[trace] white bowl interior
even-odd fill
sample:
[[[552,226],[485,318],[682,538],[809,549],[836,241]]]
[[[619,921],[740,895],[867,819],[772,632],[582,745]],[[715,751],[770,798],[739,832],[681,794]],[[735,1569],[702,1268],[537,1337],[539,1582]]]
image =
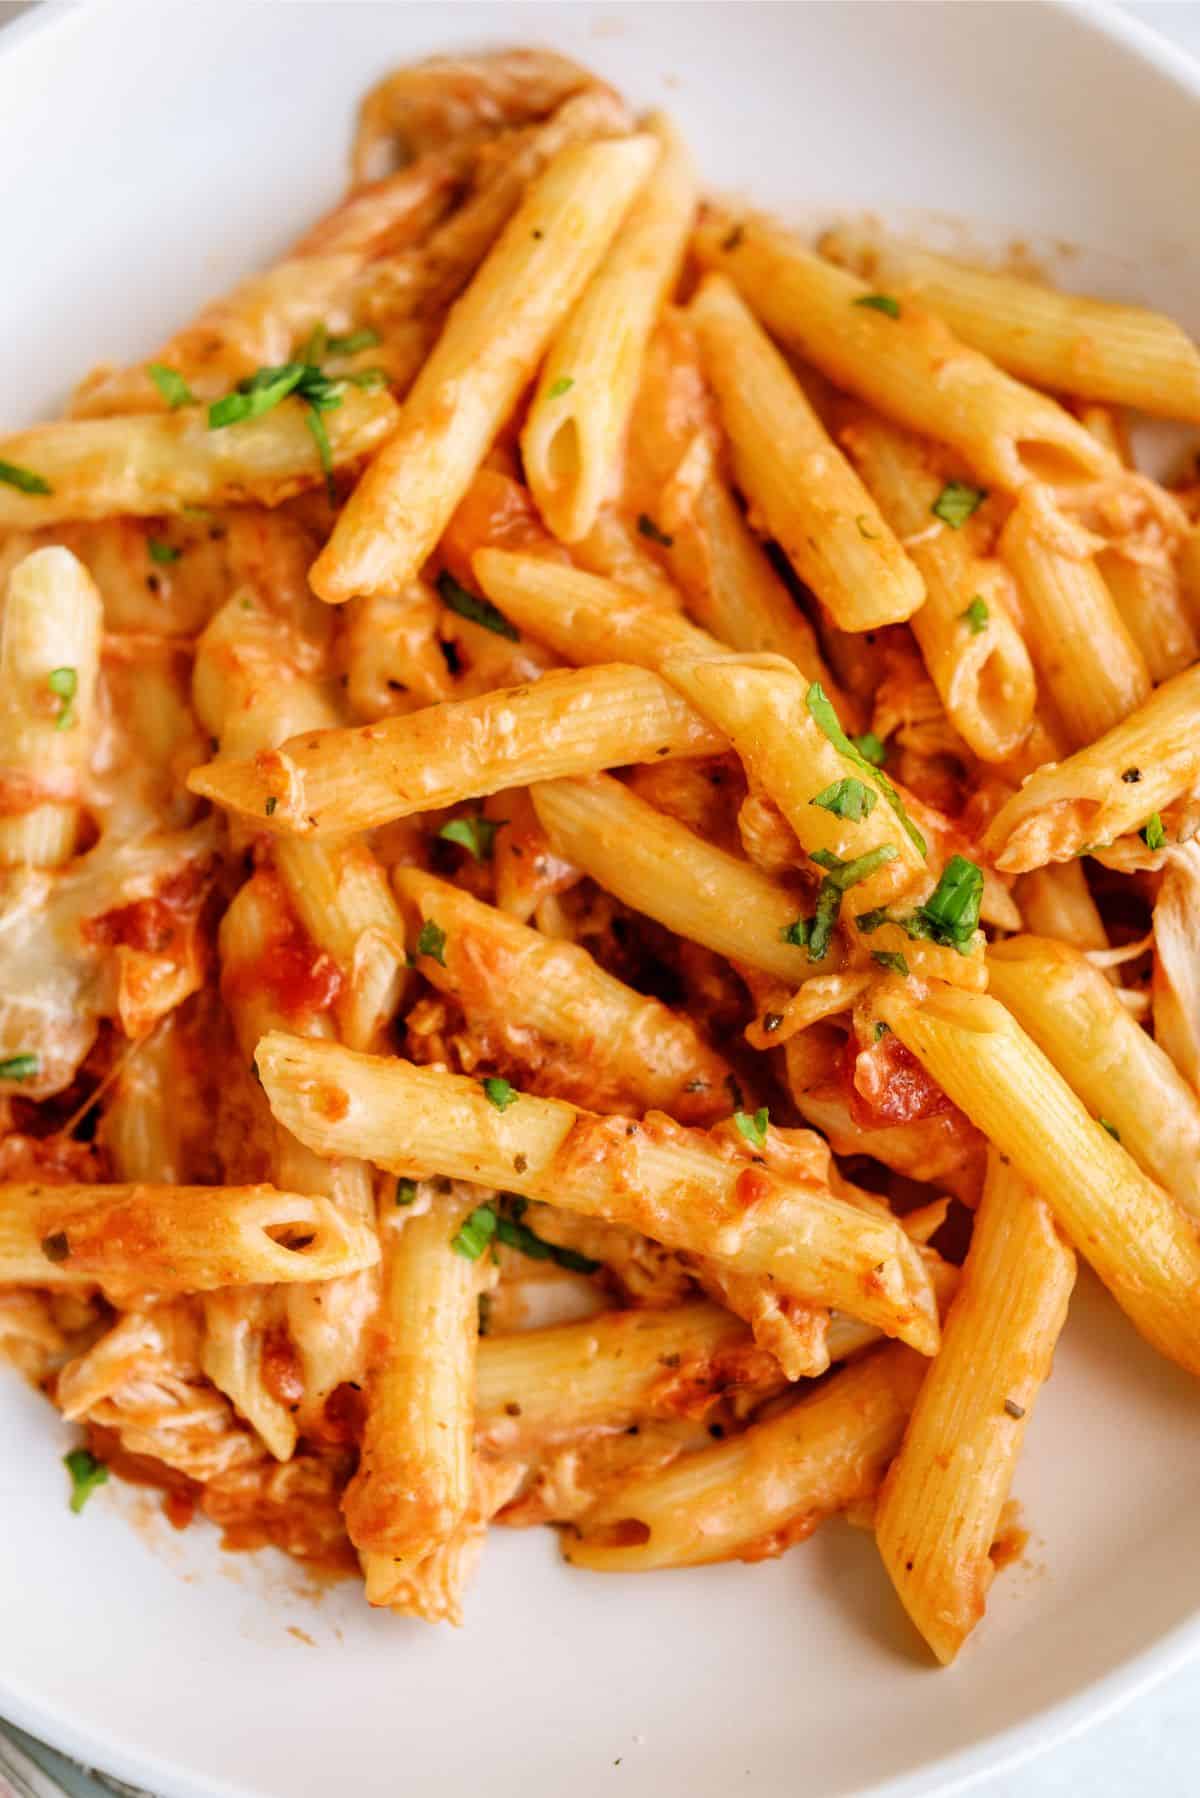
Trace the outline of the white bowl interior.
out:
[[[633,1798],[686,1787],[694,1798],[852,1793],[885,1779],[914,1792],[980,1768],[1001,1749],[979,1745],[1094,1686],[1107,1700],[1179,1651],[1200,1603],[1200,1452],[1196,1388],[1142,1346],[1103,1294],[1085,1278],[1016,1483],[1032,1538],[1026,1561],[997,1581],[987,1622],[951,1673],[934,1673],[897,1608],[869,1538],[837,1525],[775,1564],[612,1579],[565,1571],[549,1535],[495,1535],[460,1634],[373,1616],[349,1586],[313,1598],[280,1559],[223,1557],[204,1528],[176,1537],[147,1497],[110,1485],[78,1520],[66,1508],[63,1428],[15,1376],[0,1376],[0,1713],[170,1797],[351,1791],[364,1798],[410,1789],[511,1798],[614,1788]],[[352,106],[362,88],[396,60],[479,41],[548,42],[593,63],[638,101],[670,106],[696,147],[709,183],[800,216],[868,208],[903,221],[914,209],[970,219],[983,241],[1087,244],[1097,255],[1055,258],[1068,278],[1164,305],[1200,326],[1200,269],[1187,249],[1200,130],[1200,94],[1079,14],[984,2],[974,5],[176,6],[98,6],[26,28],[0,60],[0,157],[6,170],[5,274],[0,286],[0,391],[10,426],[53,406],[93,361],[141,356],[201,299],[274,253],[339,190]]]

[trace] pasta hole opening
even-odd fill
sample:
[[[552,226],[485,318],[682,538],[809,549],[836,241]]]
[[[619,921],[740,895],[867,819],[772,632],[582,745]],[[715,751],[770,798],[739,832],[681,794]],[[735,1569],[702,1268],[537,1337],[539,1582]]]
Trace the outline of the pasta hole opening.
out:
[[[1014,700],[1018,695],[1019,681],[1014,678],[1007,654],[999,644],[987,651],[977,669],[975,685],[975,702],[981,723],[995,748],[1002,751],[1014,743],[1019,735],[1023,720],[1014,710]]]
[[[316,1243],[318,1232],[310,1225],[297,1222],[285,1222],[266,1226],[265,1233],[272,1242],[283,1249],[300,1254],[310,1249]]]
[[[637,1518],[629,1517],[602,1524],[586,1531],[584,1539],[589,1546],[608,1549],[623,1549],[644,1547],[650,1542],[652,1532],[649,1525]]]
[[[574,417],[562,421],[554,430],[547,443],[545,459],[547,476],[551,486],[557,490],[565,489],[578,480],[582,461],[579,428]]]

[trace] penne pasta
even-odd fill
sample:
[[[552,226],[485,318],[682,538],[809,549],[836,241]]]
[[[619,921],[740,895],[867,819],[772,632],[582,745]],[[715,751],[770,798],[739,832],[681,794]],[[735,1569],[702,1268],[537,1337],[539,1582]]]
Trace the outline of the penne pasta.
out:
[[[614,664],[601,670],[552,672],[531,686],[488,693],[355,729],[327,730],[295,738],[250,760],[212,762],[189,775],[189,788],[269,831],[314,836],[374,828],[388,821],[517,785],[669,755],[706,754],[723,747],[723,740],[659,678],[643,670]]]
[[[380,1045],[407,989],[403,918],[393,899],[385,873],[364,843],[357,841],[324,843],[280,836],[274,844],[274,862],[296,914],[318,950],[328,955],[341,973],[341,986],[334,1003],[341,1038],[352,1048],[368,1050]]]
[[[398,587],[416,576],[550,340],[605,253],[622,218],[654,162],[657,148],[652,137],[641,136],[565,149],[529,191],[453,313],[404,403],[394,436],[354,492],[312,571],[313,590],[330,603]]]
[[[372,1230],[344,1216],[330,1201],[260,1186],[34,1185],[17,1183],[0,1188],[0,1282],[52,1287],[99,1285],[113,1293],[202,1291],[229,1285],[323,1279],[373,1266],[379,1258]]]
[[[875,1511],[875,1534],[880,1553],[901,1601],[940,1662],[950,1663],[981,1616],[996,1568],[990,1556],[1037,1394],[1048,1375],[1075,1279],[1075,1256],[1059,1235],[1046,1204],[994,1151],[968,1254],[945,1322],[942,1348],[921,1385],[899,1452],[886,1475]]]
[[[1200,1101],[1166,1053],[1133,1019],[1104,973],[1068,944],[1020,935],[991,947],[988,956],[991,991],[1040,1047],[1086,1105],[1147,1174],[1200,1222]]]
[[[524,469],[539,510],[558,540],[573,544],[589,535],[601,507],[619,485],[621,457],[647,342],[656,317],[678,276],[696,204],[696,185],[690,154],[670,122],[661,113],[647,121],[647,130],[659,143],[658,159],[630,208],[621,231],[550,345],[521,436]]]
[[[1168,1054],[1193,1092],[1200,1095],[1200,844],[1183,845],[1168,861],[1154,902],[1152,995],[1154,1039]]]
[[[841,629],[863,631],[910,618],[925,598],[922,578],[905,554],[873,499],[825,430],[798,382],[730,281],[712,275],[703,282],[690,308],[731,445],[736,481],[768,534],[779,542],[799,576],[815,592]]]
[[[1068,292],[1006,272],[976,267],[868,232],[838,228],[821,240],[821,253],[883,288],[909,296],[945,321],[957,336],[1014,376],[1050,390],[1180,418],[1200,418],[1200,355],[1186,334],[1172,319],[1156,311]]]
[[[1015,890],[1024,925],[1033,935],[1068,943],[1078,950],[1108,950],[1109,941],[1099,909],[1091,893],[1080,861],[1070,861],[1039,868],[1021,876]]]
[[[470,1503],[473,1473],[471,1453],[481,1265],[452,1250],[455,1236],[473,1208],[476,1195],[464,1191],[430,1194],[428,1209],[406,1219],[388,1199],[380,1207],[383,1291],[379,1324],[381,1342],[370,1372],[360,1463],[343,1499],[350,1538],[359,1550],[398,1559],[426,1553],[432,1544],[443,1542],[463,1523]]]
[[[1106,845],[1146,825],[1147,821],[1190,793],[1200,775],[1200,746],[1194,726],[1194,712],[1200,693],[1200,668],[1194,668],[1159,687],[1144,703],[1096,740],[1062,761],[1049,763],[1034,772],[993,818],[983,841],[998,868],[1018,873],[1074,857],[1091,845]]]
[[[831,1514],[874,1496],[899,1442],[919,1384],[921,1363],[904,1350],[891,1347],[835,1375],[813,1395],[801,1398],[768,1422],[756,1423],[734,1439],[683,1457],[663,1471],[629,1482],[582,1516],[575,1534],[563,1537],[563,1556],[573,1565],[600,1571],[627,1572],[660,1567],[701,1565],[731,1558],[757,1560],[779,1553],[808,1536]]]
[[[779,807],[809,857],[826,856],[845,866],[864,858],[870,866],[845,890],[844,904],[852,917],[928,885],[923,839],[906,823],[901,802],[867,763],[849,758],[820,721],[822,695],[807,687],[795,667],[780,658],[729,656],[700,659],[673,658],[666,668],[667,676],[704,717],[731,740],[752,776]],[[847,817],[813,802],[847,778],[862,783],[869,782],[860,817]]]
[[[763,324],[789,350],[808,359],[835,383],[902,425],[956,449],[978,478],[1012,493],[1034,480],[1062,486],[1117,471],[1116,459],[1055,401],[1012,379],[988,359],[959,340],[945,324],[910,301],[879,306],[869,285],[806,249],[792,234],[759,215],[739,216],[711,207],[693,242],[702,265],[726,273]]]
[[[559,853],[619,899],[687,939],[797,985],[838,965],[836,947],[814,960],[792,937],[804,903],[799,895],[752,864],[717,847],[647,803],[617,781],[603,776],[587,781],[540,782],[530,790],[537,816]]]
[[[96,686],[100,659],[102,612],[100,594],[81,563],[65,548],[39,548],[17,563],[9,578],[0,629],[0,866],[58,867],[70,859],[76,847],[93,746]]]
[[[873,1008],[1011,1165],[1044,1196],[1060,1228],[1091,1265],[1143,1336],[1163,1354],[1193,1372],[1200,1372],[1200,1324],[1192,1298],[1200,1272],[1200,1244],[1192,1220],[1091,1116],[1049,1060],[997,1000],[948,988],[930,990],[922,1003],[897,980],[881,983]]]
[[[1016,749],[1030,728],[1036,697],[1036,683],[1029,653],[1014,620],[1015,602],[1010,575],[996,558],[979,553],[968,529],[941,528],[927,535],[929,521],[945,481],[931,446],[872,415],[860,414],[838,437],[921,575],[926,599],[909,620],[927,668],[951,723],[973,753],[988,762],[1001,761]]]
[[[0,439],[0,459],[29,472],[42,485],[24,490],[0,482],[0,531],[40,528],[63,520],[177,514],[188,508],[213,508],[251,501],[272,506],[321,483],[325,476],[303,402],[291,397],[264,414],[223,429],[210,429],[205,412],[186,408],[168,415],[76,420],[38,426]],[[323,416],[333,468],[354,464],[378,449],[394,428],[398,410],[388,394],[351,389]]]
[[[448,883],[414,869],[400,868],[394,875],[397,896],[421,926],[411,937],[417,946],[427,930],[441,931],[441,961],[425,954],[419,965],[433,986],[457,999],[492,1062],[531,1075],[563,1096],[601,1110],[657,1108],[688,1122],[705,1122],[727,1112],[728,1064],[710,1049],[690,1021],[608,975],[581,946],[547,937]]]
[[[790,1155],[778,1180],[746,1161],[734,1148],[737,1137],[718,1142],[653,1113],[639,1124],[621,1117],[597,1117],[564,1102],[522,1094],[513,1103],[503,1091],[490,1098],[482,1083],[272,1032],[258,1046],[257,1065],[277,1119],[319,1154],[353,1153],[397,1173],[432,1172],[550,1200],[568,1209],[632,1226],[670,1247],[697,1253],[744,1273],[772,1273],[783,1290],[805,1301],[833,1304],[932,1353],[938,1327],[927,1272],[891,1217],[871,1215],[832,1197],[821,1173],[803,1173]]]
[[[1057,509],[1049,492],[1032,486],[1021,496],[999,539],[1002,556],[1020,584],[1023,617],[1033,656],[1072,746],[1079,747],[1116,725],[1150,695],[1151,683],[1146,664],[1120,613],[1091,553],[1095,541]]]

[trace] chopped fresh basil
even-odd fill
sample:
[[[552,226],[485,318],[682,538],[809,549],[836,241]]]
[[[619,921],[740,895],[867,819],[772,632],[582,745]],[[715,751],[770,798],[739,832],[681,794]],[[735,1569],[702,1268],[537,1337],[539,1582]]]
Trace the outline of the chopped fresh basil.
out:
[[[563,376],[556,379],[548,390],[548,398],[554,399],[564,396],[573,386],[575,380],[571,377]]]
[[[438,590],[444,604],[453,612],[511,641],[520,641],[520,633],[490,601],[473,594],[459,583],[447,570],[443,570],[437,581]]]
[[[485,1078],[482,1082],[484,1094],[490,1104],[502,1113],[517,1101],[520,1095],[514,1087],[505,1079],[493,1076]]]
[[[181,549],[156,538],[150,537],[147,545],[150,558],[156,565],[170,565],[179,559],[182,553]]]
[[[935,940],[951,944],[964,953],[978,926],[984,886],[983,872],[977,865],[956,853],[946,865],[934,891],[919,910],[930,926]]]
[[[450,820],[437,833],[440,839],[452,842],[468,850],[477,863],[491,858],[495,834],[507,820],[492,821],[479,814]]]
[[[874,1025],[873,1030],[873,1039],[874,1043],[878,1043],[889,1030],[888,1024],[882,1020],[877,1020]]]
[[[879,768],[885,765],[887,757],[887,749],[885,743],[872,731],[849,739],[863,758],[874,768]]]
[[[486,1250],[496,1232],[497,1218],[495,1210],[487,1204],[478,1207],[469,1214],[451,1240],[451,1248],[459,1254],[472,1261],[478,1260]]]
[[[986,628],[990,615],[989,608],[981,596],[976,594],[960,616],[967,625],[973,635],[979,634]]]
[[[337,498],[333,477],[334,471],[332,451],[321,408],[309,403],[305,412],[305,422],[317,448],[318,459],[323,473],[327,496],[331,505],[335,505]]]
[[[782,928],[780,934],[781,940],[794,946],[805,947],[809,946],[813,919],[800,916],[790,924]]]
[[[894,296],[882,293],[870,293],[856,298],[853,303],[856,307],[872,309],[883,313],[893,319],[899,319],[901,310],[899,302]]]
[[[160,394],[169,407],[173,410],[185,405],[196,403],[195,398],[183,376],[176,370],[160,363],[150,363],[148,367],[148,372]]]
[[[906,959],[902,953],[886,951],[871,951],[872,959],[886,970],[908,976],[910,971]]]
[[[109,1471],[107,1465],[98,1459],[86,1448],[76,1448],[62,1458],[73,1482],[69,1508],[75,1514],[79,1514],[94,1491],[109,1480]]]
[[[945,485],[931,507],[931,513],[953,529],[960,529],[973,514],[987,497],[986,491],[961,482],[953,481]]]
[[[899,852],[893,843],[885,843],[849,861],[842,860],[828,850],[812,851],[811,859],[826,872],[823,884],[831,884],[838,892],[843,893],[866,879],[880,867],[896,859]]]
[[[370,328],[361,328],[346,334],[328,336],[326,342],[326,354],[338,356],[349,356],[379,345],[381,341],[379,333]]]
[[[0,1079],[6,1080],[23,1081],[36,1077],[40,1070],[39,1056],[31,1051],[17,1054],[0,1061]]]
[[[408,1177],[400,1177],[397,1181],[395,1197],[395,1202],[398,1207],[406,1207],[412,1205],[417,1197],[417,1186],[416,1181]]]
[[[1156,851],[1162,848],[1167,842],[1167,834],[1160,813],[1154,812],[1139,834],[1146,845],[1151,851]]]
[[[877,802],[878,796],[874,788],[865,786],[858,778],[848,777],[830,785],[810,800],[810,804],[826,810],[840,818],[856,822],[870,815]]]
[[[447,938],[446,932],[432,919],[425,919],[422,924],[417,939],[417,953],[428,957],[446,967],[444,951]]]
[[[843,730],[834,707],[818,681],[809,686],[806,696],[807,709],[818,726],[838,751],[869,777],[881,792],[922,857],[926,854],[925,840],[910,818],[895,788],[875,764],[863,738],[853,742]],[[875,737],[871,744],[871,751],[877,745],[881,753],[883,747]]]
[[[752,1116],[741,1110],[735,1111],[733,1121],[740,1135],[756,1149],[762,1149],[766,1144],[769,1119],[769,1111],[767,1107],[761,1107]]]
[[[602,1264],[576,1250],[549,1242],[539,1236],[521,1221],[528,1201],[514,1195],[505,1195],[503,1202],[506,1208],[497,1217],[496,1234],[497,1240],[532,1259],[552,1262],[565,1269],[585,1274],[596,1273]]]
[[[671,547],[674,541],[673,537],[662,530],[648,514],[642,512],[637,519],[638,532],[650,540],[665,547]]]

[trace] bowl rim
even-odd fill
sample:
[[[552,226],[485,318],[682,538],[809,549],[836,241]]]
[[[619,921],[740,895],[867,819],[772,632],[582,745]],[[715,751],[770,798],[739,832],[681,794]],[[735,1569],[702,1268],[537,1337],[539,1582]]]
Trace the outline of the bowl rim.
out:
[[[951,1753],[861,1789],[858,1798],[951,1798],[989,1778],[1010,1772],[1105,1722],[1200,1656],[1200,1602],[1192,1615],[1081,1689]],[[0,1678],[2,1718],[46,1746],[80,1763],[171,1798],[248,1798],[252,1788],[191,1772],[154,1754],[131,1748],[103,1730],[76,1727],[58,1708]],[[1117,0],[1041,0],[1042,4],[1070,18],[1078,29],[1104,40],[1155,70],[1195,104],[1200,122],[1200,61],[1162,36],[1154,26],[1122,9]],[[7,61],[33,40],[67,28],[100,10],[119,11],[123,0],[42,0],[5,25],[0,38],[0,57]],[[806,0],[784,0],[784,4],[803,5]]]

